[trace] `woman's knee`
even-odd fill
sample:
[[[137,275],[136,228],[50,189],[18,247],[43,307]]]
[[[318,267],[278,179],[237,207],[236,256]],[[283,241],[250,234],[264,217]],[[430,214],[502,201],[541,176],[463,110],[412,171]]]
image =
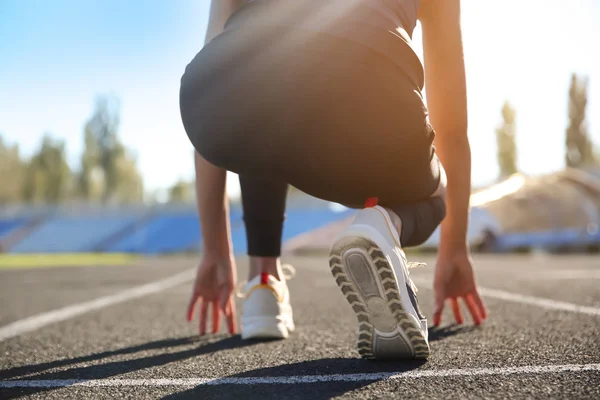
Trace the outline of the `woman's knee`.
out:
[[[437,228],[446,216],[446,209],[445,198],[442,196],[436,196],[421,202],[410,204],[405,204],[391,209],[399,216],[402,223],[401,241],[404,247],[412,247],[421,245],[427,241]]]
[[[446,208],[445,195],[434,197],[429,201],[433,223],[437,227],[444,219],[446,215]]]
[[[438,186],[436,190],[433,194],[432,197],[438,197],[445,198],[447,185],[447,176],[445,170],[443,166],[439,160],[438,161],[439,175],[439,179]]]

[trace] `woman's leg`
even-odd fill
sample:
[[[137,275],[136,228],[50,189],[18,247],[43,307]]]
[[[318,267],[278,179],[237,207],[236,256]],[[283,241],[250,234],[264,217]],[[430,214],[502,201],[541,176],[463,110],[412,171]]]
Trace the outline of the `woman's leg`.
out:
[[[397,205],[388,209],[391,219],[399,233],[401,242],[404,247],[412,247],[421,245],[425,243],[445,217],[446,213],[445,195],[446,183],[446,176],[440,163],[441,173],[440,180],[438,188],[434,194],[428,199],[422,201]]]
[[[239,175],[247,240],[248,254],[250,258],[249,281],[261,273],[266,272],[280,280],[282,279],[280,259],[282,234],[285,215],[285,209],[288,186],[285,182],[246,175]]]

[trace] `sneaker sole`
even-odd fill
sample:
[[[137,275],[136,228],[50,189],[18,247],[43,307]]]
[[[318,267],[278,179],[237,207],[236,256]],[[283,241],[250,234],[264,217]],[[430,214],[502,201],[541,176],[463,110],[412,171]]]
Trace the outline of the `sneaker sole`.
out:
[[[358,324],[358,341],[357,348],[361,357],[368,359],[427,359],[430,353],[429,345],[419,328],[415,327],[412,316],[404,309],[398,287],[398,283],[393,269],[381,248],[372,241],[363,237],[349,236],[340,239],[333,244],[329,261],[331,272],[341,290],[357,316]]]

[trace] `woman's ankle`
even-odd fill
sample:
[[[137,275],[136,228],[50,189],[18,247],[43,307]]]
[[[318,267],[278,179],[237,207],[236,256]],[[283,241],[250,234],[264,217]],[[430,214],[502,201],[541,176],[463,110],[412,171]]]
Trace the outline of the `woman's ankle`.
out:
[[[267,273],[272,276],[279,280],[283,279],[283,274],[280,259],[279,257],[264,257],[250,256],[249,274],[248,281],[253,279],[262,273]]]

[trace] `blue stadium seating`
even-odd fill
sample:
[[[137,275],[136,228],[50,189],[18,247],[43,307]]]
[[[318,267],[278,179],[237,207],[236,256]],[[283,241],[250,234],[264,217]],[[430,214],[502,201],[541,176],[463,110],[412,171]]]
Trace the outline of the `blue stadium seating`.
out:
[[[58,253],[89,252],[94,251],[95,245],[136,222],[136,217],[129,215],[95,215],[93,216],[62,216],[51,218],[35,230],[23,240],[10,249],[10,253]]]
[[[4,220],[0,220],[0,238],[8,234],[16,228],[20,226],[26,222],[26,220],[24,219],[6,219]]]
[[[116,214],[98,215],[83,214],[78,216],[57,216],[49,219],[23,240],[15,245],[9,252],[19,253],[96,252],[123,252],[153,255],[167,253],[176,253],[201,250],[201,233],[197,214],[194,207],[176,210],[157,210],[143,214],[129,213],[125,211]],[[298,235],[344,218],[355,211],[351,210],[335,211],[327,208],[315,209],[292,208],[286,211],[283,236],[284,242]],[[238,254],[245,254],[247,250],[246,235],[242,209],[238,206],[230,209],[233,249]],[[9,223],[0,222],[0,234],[9,228]],[[16,226],[18,222],[11,222],[10,227]]]
[[[346,218],[356,212],[356,210],[348,209],[338,212],[328,209],[324,209],[320,210],[291,210],[286,213],[286,220],[284,224],[283,241],[288,240],[298,235]]]
[[[148,254],[153,254],[183,252],[196,249],[200,243],[201,237],[199,224],[197,214],[192,212],[187,213],[161,214],[149,220],[132,234],[125,237],[107,249],[108,252],[122,252]]]
[[[284,228],[282,238],[282,243],[300,234],[319,228],[328,224],[345,218],[355,213],[355,210],[346,210],[338,212],[328,209],[321,209],[317,210],[313,209],[299,209],[295,210],[290,210],[286,211],[286,218],[284,222]],[[247,250],[246,234],[244,224],[235,226],[235,219],[232,223],[232,238],[235,254],[245,254]]]

